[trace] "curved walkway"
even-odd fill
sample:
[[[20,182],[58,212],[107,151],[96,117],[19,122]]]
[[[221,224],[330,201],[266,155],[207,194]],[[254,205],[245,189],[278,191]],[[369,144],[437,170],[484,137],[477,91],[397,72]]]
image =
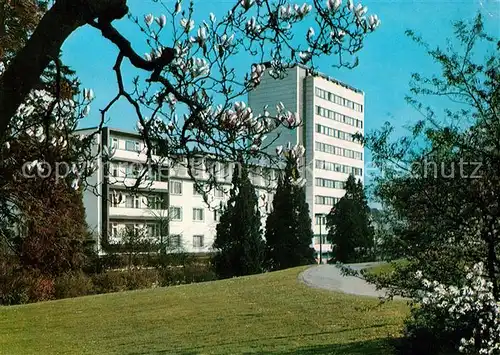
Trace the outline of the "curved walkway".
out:
[[[308,286],[318,288],[350,294],[363,296],[380,297],[387,296],[384,290],[376,290],[375,286],[358,277],[352,276],[343,276],[340,269],[333,265],[325,265],[314,266],[302,272],[299,276],[299,280],[303,282]],[[359,270],[378,264],[376,263],[366,263],[364,264],[355,264],[349,265],[352,269]]]

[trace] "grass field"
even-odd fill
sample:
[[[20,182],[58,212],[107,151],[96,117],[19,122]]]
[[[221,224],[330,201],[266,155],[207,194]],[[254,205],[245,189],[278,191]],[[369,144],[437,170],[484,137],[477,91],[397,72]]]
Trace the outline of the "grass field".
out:
[[[118,354],[122,355],[159,354],[230,354],[249,353],[272,354],[389,354],[388,338],[398,336],[404,318],[408,311],[405,302],[394,302],[380,306],[378,300],[335,293],[309,288],[296,280],[303,267],[283,271],[222,281],[77,298],[27,305],[0,308],[0,353],[9,355],[22,354]]]
[[[407,260],[403,259],[399,259],[393,261],[389,263],[383,263],[365,270],[365,273],[375,276],[383,276],[388,277],[395,270],[395,266],[405,266],[408,262]]]

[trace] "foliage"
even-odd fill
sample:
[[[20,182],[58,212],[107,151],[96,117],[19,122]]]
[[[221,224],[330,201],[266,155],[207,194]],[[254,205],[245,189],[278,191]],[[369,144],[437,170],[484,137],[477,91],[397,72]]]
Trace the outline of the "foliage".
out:
[[[327,223],[328,233],[327,238],[333,245],[334,260],[344,263],[360,262],[368,260],[373,257],[372,250],[374,243],[374,234],[370,219],[370,211],[361,181],[356,182],[354,176],[350,175],[346,182],[345,187],[346,193],[331,210],[327,217]]]
[[[464,265],[470,266],[483,261],[488,274],[487,279],[493,283],[495,298],[500,301],[499,253],[500,241],[498,224],[500,215],[499,202],[500,181],[497,169],[500,158],[500,130],[499,121],[500,65],[498,53],[498,40],[485,33],[481,17],[479,13],[472,22],[459,21],[455,25],[455,42],[459,48],[452,46],[433,49],[412,32],[407,32],[442,67],[441,75],[426,78],[414,73],[409,101],[425,118],[413,127],[410,136],[390,142],[392,128],[388,125],[382,130],[366,138],[367,145],[373,152],[373,159],[381,169],[381,174],[377,177],[375,194],[393,216],[394,238],[388,243],[400,256],[409,260],[409,264],[395,278],[403,283],[396,292],[410,294],[418,292],[419,285],[409,275],[419,270],[438,282],[459,285],[464,281]],[[444,101],[445,109],[442,115],[417,100],[418,95]],[[480,48],[487,54],[483,60],[473,52]]]
[[[314,234],[311,228],[311,220],[309,214],[309,207],[305,199],[305,191],[304,180],[300,178],[298,167],[298,161],[303,155],[304,151],[302,146],[298,146],[284,152],[286,157],[286,166],[283,173],[279,178],[273,201],[273,209],[266,219],[266,230],[265,234],[266,244],[266,263],[268,268],[272,270],[284,269],[297,266],[312,264],[314,260],[314,250],[310,246]]]
[[[54,286],[55,287],[55,291],[54,295],[56,299],[70,298],[82,296],[89,295],[94,293],[94,285],[90,276],[81,271],[77,271],[73,272],[68,272],[61,275],[56,278]]]
[[[328,292],[308,287],[297,282],[298,274],[303,271],[302,267],[246,277],[166,288],[149,289],[136,292],[125,292],[16,307],[4,307],[0,319],[0,337],[3,351],[11,355],[41,353],[97,354],[101,355],[135,353],[155,354],[166,350],[170,354],[200,353],[205,354],[238,354],[249,353],[272,354],[304,354],[391,355],[390,339],[398,336],[409,309],[405,302],[397,301],[380,305],[377,299]],[[318,304],[322,307],[318,315]]]
[[[466,270],[467,276],[463,286],[447,286],[436,281],[432,282],[423,278],[421,272],[417,272],[416,278],[423,290],[416,298],[418,305],[412,309],[411,316],[405,323],[406,348],[402,348],[405,354],[435,354],[447,351],[457,350],[461,353],[470,354],[500,354],[500,305],[496,302],[492,292],[493,284],[484,278],[484,266],[480,263],[474,266],[472,270]]]
[[[65,1],[55,1],[38,25],[30,25],[34,31],[9,63],[3,63],[7,70],[0,77],[0,139],[9,134],[16,111],[36,86],[41,75],[61,49],[62,43],[81,26],[88,25],[117,47],[117,57],[114,69],[117,85],[117,94],[101,111],[101,126],[106,121],[110,109],[122,98],[130,105],[137,117],[137,127],[146,144],[147,163],[175,162],[179,157],[188,158],[189,175],[196,181],[194,172],[198,167],[192,160],[201,153],[210,154],[214,160],[267,160],[271,162],[275,159],[266,149],[275,141],[265,141],[266,133],[282,126],[293,129],[302,124],[299,114],[279,105],[276,110],[250,108],[238,100],[259,85],[266,72],[275,79],[282,79],[289,67],[300,64],[309,65],[313,74],[315,59],[327,55],[336,67],[354,67],[358,62],[357,53],[363,46],[364,38],[379,27],[380,21],[376,15],[369,15],[364,5],[334,1],[297,4],[282,0],[272,2],[235,0],[229,7],[229,11],[218,19],[212,14],[198,24],[193,21],[197,15],[195,1],[178,1],[174,4],[164,3],[165,14],[139,16],[129,13],[126,0],[86,0],[70,5]],[[115,27],[113,22],[128,15],[142,33],[151,51],[143,56],[133,51],[134,46]],[[130,62],[134,77],[130,86],[121,70],[126,60]],[[242,62],[250,63],[244,73],[238,73],[236,67]],[[215,172],[206,183],[211,188],[217,183]],[[244,59],[244,55],[255,59],[256,63]],[[309,30],[304,31],[304,24],[312,25]],[[152,157],[153,148],[160,158]],[[0,33],[5,30],[0,20]]]
[[[216,228],[216,234],[213,246],[214,252],[213,263],[216,274],[221,278],[226,278],[254,274],[262,272],[265,249],[265,245],[261,235],[261,219],[256,192],[254,187],[249,179],[247,168],[241,164],[236,164],[232,180],[232,186],[229,199]]]

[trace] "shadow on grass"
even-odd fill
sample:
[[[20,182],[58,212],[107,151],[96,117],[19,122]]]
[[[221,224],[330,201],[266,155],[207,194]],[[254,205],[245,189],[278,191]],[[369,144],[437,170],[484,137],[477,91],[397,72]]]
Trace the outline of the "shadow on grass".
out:
[[[301,354],[308,355],[318,354],[323,355],[327,354],[350,355],[391,355],[395,354],[394,339],[384,338],[380,338],[371,340],[341,344],[333,344],[311,345],[281,350],[252,351],[251,354],[288,355],[297,355]],[[130,355],[135,355],[158,354],[156,355],[173,354],[190,355],[205,354],[207,351],[211,353],[216,349],[203,346],[181,349],[172,349],[148,352],[139,352],[127,353]],[[252,343],[257,344],[263,340],[279,340],[296,337],[295,335],[279,336],[249,340],[241,342],[223,342],[215,345],[215,347],[222,346],[225,354],[228,346],[236,345],[236,349],[244,343],[251,345]],[[307,334],[299,334],[297,337],[311,336],[339,333],[354,330],[352,329],[345,329],[340,331],[326,332],[319,332]],[[365,329],[378,327],[382,325],[359,328],[356,329]],[[238,354],[237,350],[234,354]]]
[[[382,338],[383,339],[378,339],[356,342],[345,344],[332,344],[300,347],[300,348],[283,351],[277,351],[265,352],[266,354],[273,355],[324,355],[328,354],[339,355],[390,355],[395,354],[394,348],[390,344],[389,340]]]

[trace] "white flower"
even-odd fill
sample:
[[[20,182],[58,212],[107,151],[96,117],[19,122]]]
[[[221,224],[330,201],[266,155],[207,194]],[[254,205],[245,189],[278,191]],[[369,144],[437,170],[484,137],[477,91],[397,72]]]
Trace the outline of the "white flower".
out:
[[[311,27],[310,27],[307,33],[307,37],[309,40],[313,37],[315,36],[315,32],[313,28]]]
[[[211,22],[215,22],[216,18],[214,14],[214,13],[211,12],[210,15],[210,20]]]
[[[355,9],[355,15],[359,18],[360,18],[367,13],[367,9],[368,10],[366,6],[363,6],[361,3],[357,5]]]
[[[347,3],[347,7],[349,11],[352,11],[354,8],[353,2],[352,0],[348,0]]]
[[[199,76],[205,76],[209,75],[210,71],[209,65],[206,59],[202,58],[193,58],[190,60],[191,66],[191,74],[193,78],[195,78]]]
[[[369,27],[372,30],[374,30],[380,25],[380,21],[377,15],[370,15],[368,19]]]
[[[342,0],[327,0],[327,1],[326,5],[329,10],[333,12],[337,11],[340,6],[342,2]]]
[[[146,53],[145,52],[144,57],[147,61],[151,61],[152,59],[152,57],[150,53]]]
[[[84,89],[84,98],[89,101],[92,101],[94,97],[94,93],[92,89]]]
[[[283,146],[281,145],[279,146],[277,146],[276,149],[276,153],[279,157],[282,153],[283,151]]]
[[[156,21],[160,27],[161,28],[163,28],[166,24],[166,17],[163,13],[159,18],[156,18]]]
[[[296,12],[298,17],[301,19],[305,17],[312,9],[312,6],[307,4],[308,3],[304,3],[301,7],[298,7],[296,4],[294,8]]]
[[[72,181],[71,186],[71,188],[74,190],[78,190],[79,186],[79,182],[78,178],[76,178]]]
[[[253,15],[250,20],[246,23],[246,30],[248,33],[257,35],[259,34],[261,30],[261,26],[257,24],[256,18]]]
[[[178,0],[175,5],[175,8],[174,13],[177,14],[181,12],[181,0]]]
[[[10,143],[9,142],[5,142],[5,144],[4,145],[7,150],[11,149],[10,148]]]
[[[223,48],[229,48],[232,44],[232,42],[234,38],[234,34],[233,34],[229,37],[225,34],[221,36],[220,41],[222,43],[220,43]]]
[[[305,64],[312,58],[312,54],[309,47],[309,49],[307,51],[303,52],[299,52],[299,57],[302,63]]]
[[[181,26],[185,29],[186,32],[190,32],[194,27],[194,20],[190,20],[182,18],[180,22]]]
[[[5,70],[5,66],[3,62],[0,61],[0,75],[2,75]]]
[[[147,26],[149,26],[153,23],[154,17],[152,14],[147,14],[146,16],[145,14],[144,20]]]
[[[423,275],[422,273],[423,272],[419,270],[415,273],[415,277],[418,279],[421,279]]]
[[[90,111],[90,105],[86,105],[82,113],[83,117],[85,117],[89,115]]]
[[[240,2],[241,6],[245,9],[245,11],[249,10],[253,5],[255,1],[253,0],[241,0]]]
[[[290,4],[289,6],[281,6],[279,12],[280,17],[281,17],[286,20],[292,18],[294,14],[294,11]]]

